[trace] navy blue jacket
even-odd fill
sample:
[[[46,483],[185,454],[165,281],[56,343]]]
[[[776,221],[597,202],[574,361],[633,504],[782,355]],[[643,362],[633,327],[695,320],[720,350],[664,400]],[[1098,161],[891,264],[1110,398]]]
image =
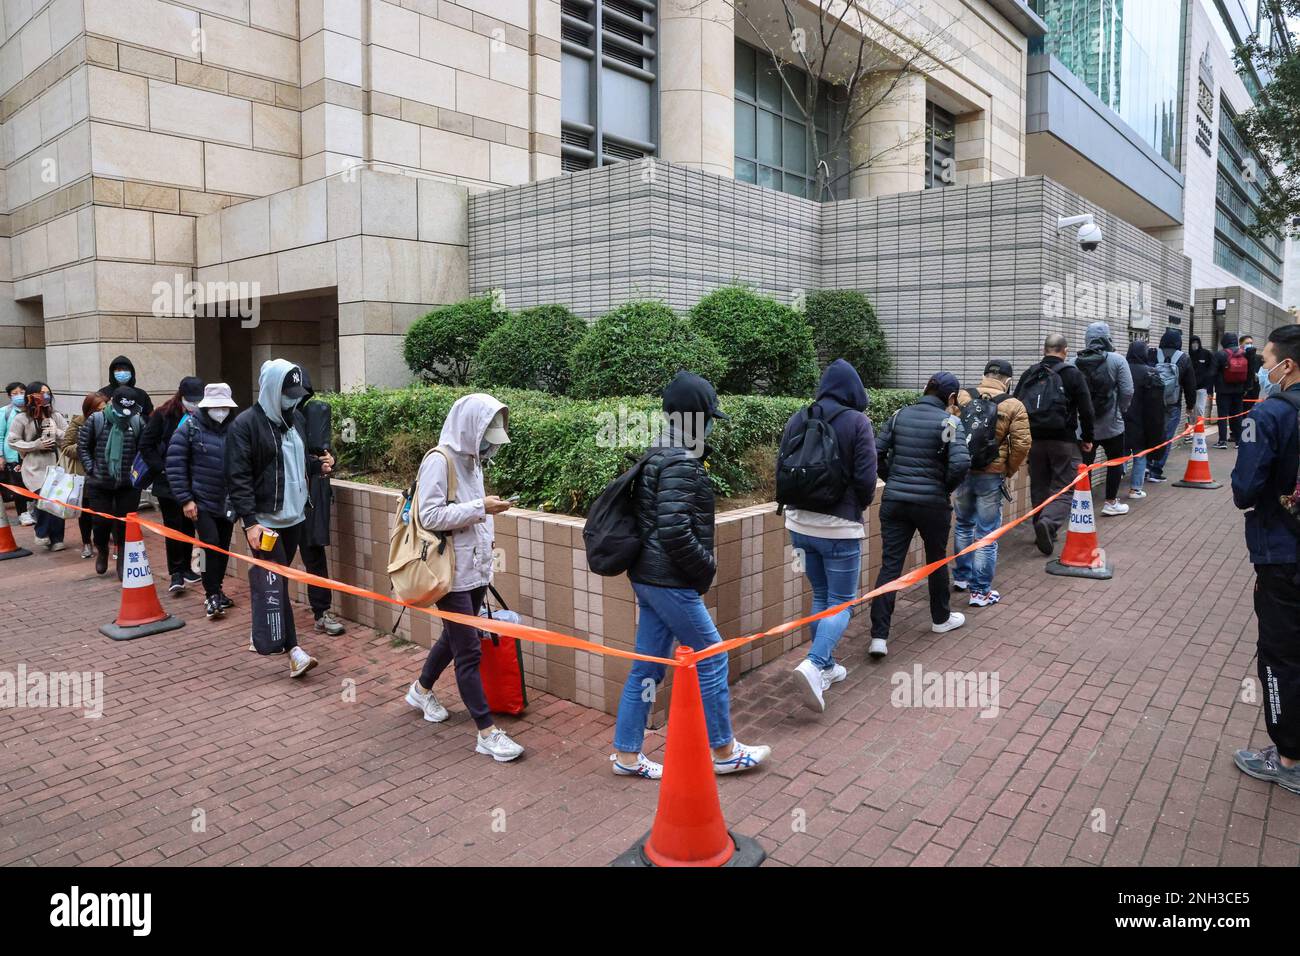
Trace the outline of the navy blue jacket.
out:
[[[225,463],[225,435],[232,419],[220,424],[211,419],[205,411],[201,410],[196,414],[190,415],[182,427],[176,428],[168,445],[166,456],[166,472],[172,496],[183,505],[195,499],[201,511],[225,517],[227,509],[227,493]]]
[[[856,370],[845,359],[836,359],[823,372],[814,402],[827,417],[845,408],[830,424],[836,436],[840,459],[846,474],[846,490],[840,500],[828,513],[848,520],[862,521],[864,512],[873,501],[877,482],[877,451],[872,425],[866,413],[869,397]],[[785,427],[782,443],[807,420],[807,408],[793,414]]]
[[[1257,404],[1247,417],[1243,427],[1254,430],[1253,440],[1243,440],[1239,447],[1231,478],[1234,504],[1245,511],[1245,536],[1252,564],[1289,564],[1297,562],[1297,538],[1289,529],[1281,515],[1280,497],[1294,492],[1297,468],[1300,463],[1300,433],[1297,428],[1297,413],[1288,402],[1279,398],[1270,398]],[[1300,383],[1289,387],[1290,392],[1300,391]]]
[[[902,408],[883,426],[877,443],[880,475],[886,482],[881,502],[897,502],[951,509],[950,495],[963,481],[971,467],[965,432],[956,416],[951,414],[942,400],[926,394],[917,403]]]

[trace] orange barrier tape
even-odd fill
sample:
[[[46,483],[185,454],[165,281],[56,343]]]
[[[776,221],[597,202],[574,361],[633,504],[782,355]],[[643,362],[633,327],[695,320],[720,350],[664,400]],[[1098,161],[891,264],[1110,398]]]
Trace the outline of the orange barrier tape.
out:
[[[141,526],[163,537],[197,546],[306,584],[410,609],[416,612],[500,635],[600,654],[676,667],[685,666],[769,636],[780,635],[841,612],[883,594],[914,586],[942,567],[995,541],[1042,510],[1053,501],[1074,489],[1083,476],[1078,474],[1072,481],[1029,511],[954,554],[915,569],[852,600],[754,634],[725,640],[690,655],[688,659],[664,658],[606,646],[551,630],[410,604],[394,597],[259,558],[227,550],[136,515],[134,519]],[[109,520],[126,521],[131,519],[61,502],[54,502],[23,487],[0,483],[0,487],[37,501],[50,501],[63,507]],[[1189,425],[1170,439],[1144,451],[1092,464],[1088,470],[1117,466],[1159,450],[1192,433],[1195,426]],[[1207,423],[1238,417],[1249,413],[1203,419]]]

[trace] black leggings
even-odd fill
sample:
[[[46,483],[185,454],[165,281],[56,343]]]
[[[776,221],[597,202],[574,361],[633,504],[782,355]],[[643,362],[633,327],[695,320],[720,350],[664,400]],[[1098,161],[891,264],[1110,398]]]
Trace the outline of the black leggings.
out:
[[[3,483],[19,487],[25,487],[20,471],[20,464],[4,462],[3,473]],[[5,489],[2,496],[5,502],[14,502],[16,514],[20,516],[28,510],[28,499],[24,496],[9,491]]]
[[[454,660],[456,681],[461,698],[479,730],[483,730],[493,725],[479,670],[481,657],[481,636],[479,630],[459,623],[444,622],[442,634],[430,650],[418,681],[423,688],[431,689],[448,664]],[[437,602],[438,609],[467,615],[478,615],[486,590],[485,586],[466,591],[451,591]]]
[[[182,506],[176,499],[159,495],[155,495],[166,527],[194,537],[195,529],[194,523],[184,515]],[[165,544],[169,575],[173,576],[189,572],[192,552],[192,544],[167,538]]]
[[[196,524],[198,539],[205,543],[229,550],[234,524],[223,516],[204,511],[200,508]],[[202,574],[205,596],[212,597],[221,593],[229,559],[226,554],[216,551],[204,549],[203,554]]]
[[[92,520],[93,516],[84,512],[79,512],[78,525],[81,539],[83,546],[88,546],[92,540]],[[89,507],[88,503],[84,506]]]
[[[90,501],[87,506],[93,510],[121,517],[138,510],[142,492],[131,487],[108,488],[88,485],[85,492]],[[118,552],[117,569],[120,578],[124,549],[125,525],[123,521],[93,516],[92,535],[96,550],[106,554],[110,535]]]
[[[1095,462],[1099,451],[1105,451],[1105,459],[1115,459],[1121,457],[1125,454],[1125,445],[1124,434],[1113,437],[1094,441],[1092,451],[1088,454],[1086,463],[1091,464]],[[1122,465],[1111,466],[1106,469],[1105,483],[1105,501],[1113,501],[1117,499],[1122,476]]]

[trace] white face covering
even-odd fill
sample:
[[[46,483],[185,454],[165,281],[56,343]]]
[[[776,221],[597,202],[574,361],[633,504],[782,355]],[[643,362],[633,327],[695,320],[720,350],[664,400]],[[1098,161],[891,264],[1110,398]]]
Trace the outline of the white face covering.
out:
[[[230,413],[230,408],[219,407],[217,408],[211,408],[207,409],[209,416],[215,421],[219,423],[224,422]]]

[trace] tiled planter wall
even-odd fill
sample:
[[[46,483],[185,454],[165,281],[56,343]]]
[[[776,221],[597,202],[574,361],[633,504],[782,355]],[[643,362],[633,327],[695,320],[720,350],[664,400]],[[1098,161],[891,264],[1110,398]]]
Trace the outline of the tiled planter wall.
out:
[[[567,633],[607,646],[634,649],[636,602],[626,577],[602,578],[587,571],[580,518],[516,509],[496,519],[496,543],[503,567],[494,580],[505,601],[531,625]],[[725,638],[760,632],[806,613],[812,599],[803,574],[793,570],[788,535],[771,502],[717,515],[717,577],[704,600]],[[384,594],[390,593],[386,572],[389,534],[398,495],[394,489],[336,480],[330,571],[333,578]],[[526,642],[524,652],[527,685],[613,714],[630,664],[629,660]],[[352,621],[393,632],[428,647],[441,628],[429,615],[407,612],[397,623],[401,607],[336,593],[335,610]],[[731,653],[730,679],[772,660],[809,638],[807,628],[797,632],[765,638]],[[869,590],[881,563],[877,504],[868,511],[861,589]],[[1005,521],[1029,509],[1027,474],[1023,469],[1011,482],[1012,501],[1004,510]],[[908,569],[922,563],[919,537],[908,560]],[[660,694],[656,714],[661,716],[669,695]],[[305,588],[295,584],[298,600],[306,601]]]

